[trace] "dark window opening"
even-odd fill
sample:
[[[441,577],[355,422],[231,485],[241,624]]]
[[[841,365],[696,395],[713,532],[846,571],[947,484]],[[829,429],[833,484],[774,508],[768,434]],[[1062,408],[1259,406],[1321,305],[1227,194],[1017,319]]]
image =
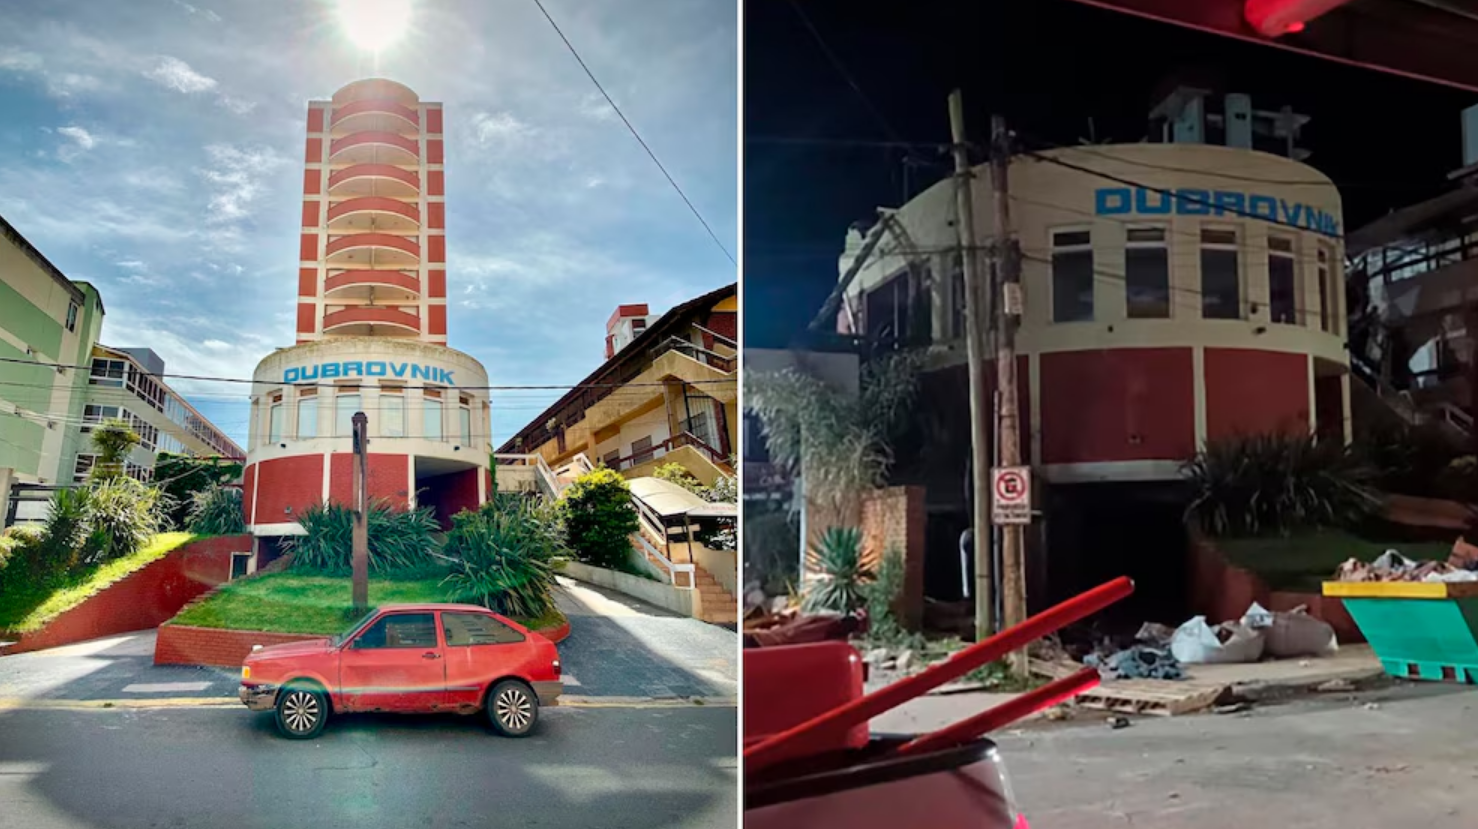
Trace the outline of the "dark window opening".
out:
[[[448,647],[463,647],[487,645],[513,644],[524,641],[524,635],[495,619],[481,614],[465,613],[442,613],[442,621]]]
[[[396,614],[383,617],[363,633],[355,642],[355,649],[424,648],[435,648],[437,641],[433,613],[420,614]]]

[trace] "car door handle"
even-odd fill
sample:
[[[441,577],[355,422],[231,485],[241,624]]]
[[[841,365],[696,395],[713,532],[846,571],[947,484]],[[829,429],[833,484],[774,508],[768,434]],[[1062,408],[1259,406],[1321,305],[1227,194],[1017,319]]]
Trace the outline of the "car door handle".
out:
[[[436,659],[440,658],[440,654],[433,652],[428,652],[423,654],[423,659]]]

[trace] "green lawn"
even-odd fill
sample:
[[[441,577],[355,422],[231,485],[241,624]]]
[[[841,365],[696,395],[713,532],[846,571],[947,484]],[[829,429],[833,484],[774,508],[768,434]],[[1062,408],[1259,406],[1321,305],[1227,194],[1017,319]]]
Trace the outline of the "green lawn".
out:
[[[1336,530],[1292,535],[1286,538],[1218,539],[1215,544],[1231,563],[1259,575],[1271,589],[1320,593],[1322,582],[1329,580],[1338,566],[1350,557],[1369,562],[1388,549],[1395,549],[1408,558],[1415,560],[1446,560],[1451,551],[1452,542],[1412,542],[1374,541]]]
[[[60,577],[47,583],[31,584],[8,584],[0,595],[0,630],[16,633],[25,633],[37,630],[62,613],[77,606],[90,597],[195,538],[191,533],[176,532],[157,535],[139,551],[130,556]]]
[[[225,584],[217,593],[179,614],[169,623],[192,626],[302,634],[337,635],[355,620],[351,605],[351,582],[348,577],[308,575],[288,571],[261,575]],[[448,590],[441,585],[441,577],[406,580],[371,579],[369,586],[370,604],[374,606],[393,603],[449,602]],[[556,613],[549,618],[517,621],[535,629],[554,626],[563,622],[563,617]]]

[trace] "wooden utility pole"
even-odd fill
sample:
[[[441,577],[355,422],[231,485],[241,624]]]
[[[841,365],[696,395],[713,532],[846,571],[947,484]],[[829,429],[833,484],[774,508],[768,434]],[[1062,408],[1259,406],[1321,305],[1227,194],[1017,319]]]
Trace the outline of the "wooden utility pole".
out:
[[[956,227],[960,248],[964,290],[971,433],[972,485],[972,529],[974,541],[975,585],[974,597],[976,641],[982,641],[993,633],[993,595],[989,503],[989,407],[986,390],[984,325],[988,315],[983,305],[973,210],[973,179],[966,144],[961,91],[955,90],[948,98],[955,169],[955,186],[957,206]]]
[[[363,412],[356,412],[352,418],[353,450],[354,454],[352,470],[354,507],[352,533],[352,601],[355,614],[363,614],[369,610],[368,588],[367,491],[367,415]]]
[[[1022,309],[1019,248],[1011,223],[1009,204],[1008,171],[1011,154],[1010,136],[1002,116],[992,116],[991,133],[991,180],[993,196],[994,271],[998,284],[994,300],[997,310],[994,329],[1000,402],[996,433],[1000,467],[1022,466],[1015,344],[1016,329]],[[1002,528],[1001,580],[1002,584],[1004,625],[1009,628],[1026,620],[1023,525],[1007,523]],[[1022,677],[1028,673],[1028,654],[1024,648],[1009,657],[1013,670]]]

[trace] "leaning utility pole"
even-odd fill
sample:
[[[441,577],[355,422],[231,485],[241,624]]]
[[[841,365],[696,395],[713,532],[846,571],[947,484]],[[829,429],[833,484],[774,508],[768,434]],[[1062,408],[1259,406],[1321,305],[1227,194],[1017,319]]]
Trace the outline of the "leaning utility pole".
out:
[[[997,432],[999,463],[1002,468],[1021,466],[1021,458],[1015,334],[1022,307],[1019,248],[1011,224],[1009,205],[1008,174],[1012,144],[1003,117],[993,115],[991,135],[991,179],[993,195],[994,269],[999,286],[995,292],[995,348],[1000,399]],[[1023,525],[1007,522],[1002,528],[1001,580],[1003,593],[1003,625],[1008,628],[1026,620]],[[1018,675],[1026,676],[1028,668],[1027,652],[1025,648],[1011,655],[1011,666]]]
[[[983,308],[973,209],[973,177],[969,162],[964,129],[962,95],[957,89],[948,98],[955,169],[955,186],[957,206],[956,225],[960,248],[964,290],[971,432],[972,482],[972,527],[974,541],[975,583],[974,594],[976,641],[982,641],[993,633],[993,602],[989,502],[989,429],[983,325],[987,316]]]
[[[363,412],[356,412],[352,418],[353,452],[353,492],[354,506],[352,532],[352,602],[355,614],[363,614],[369,610],[368,587],[367,498],[367,415]]]

